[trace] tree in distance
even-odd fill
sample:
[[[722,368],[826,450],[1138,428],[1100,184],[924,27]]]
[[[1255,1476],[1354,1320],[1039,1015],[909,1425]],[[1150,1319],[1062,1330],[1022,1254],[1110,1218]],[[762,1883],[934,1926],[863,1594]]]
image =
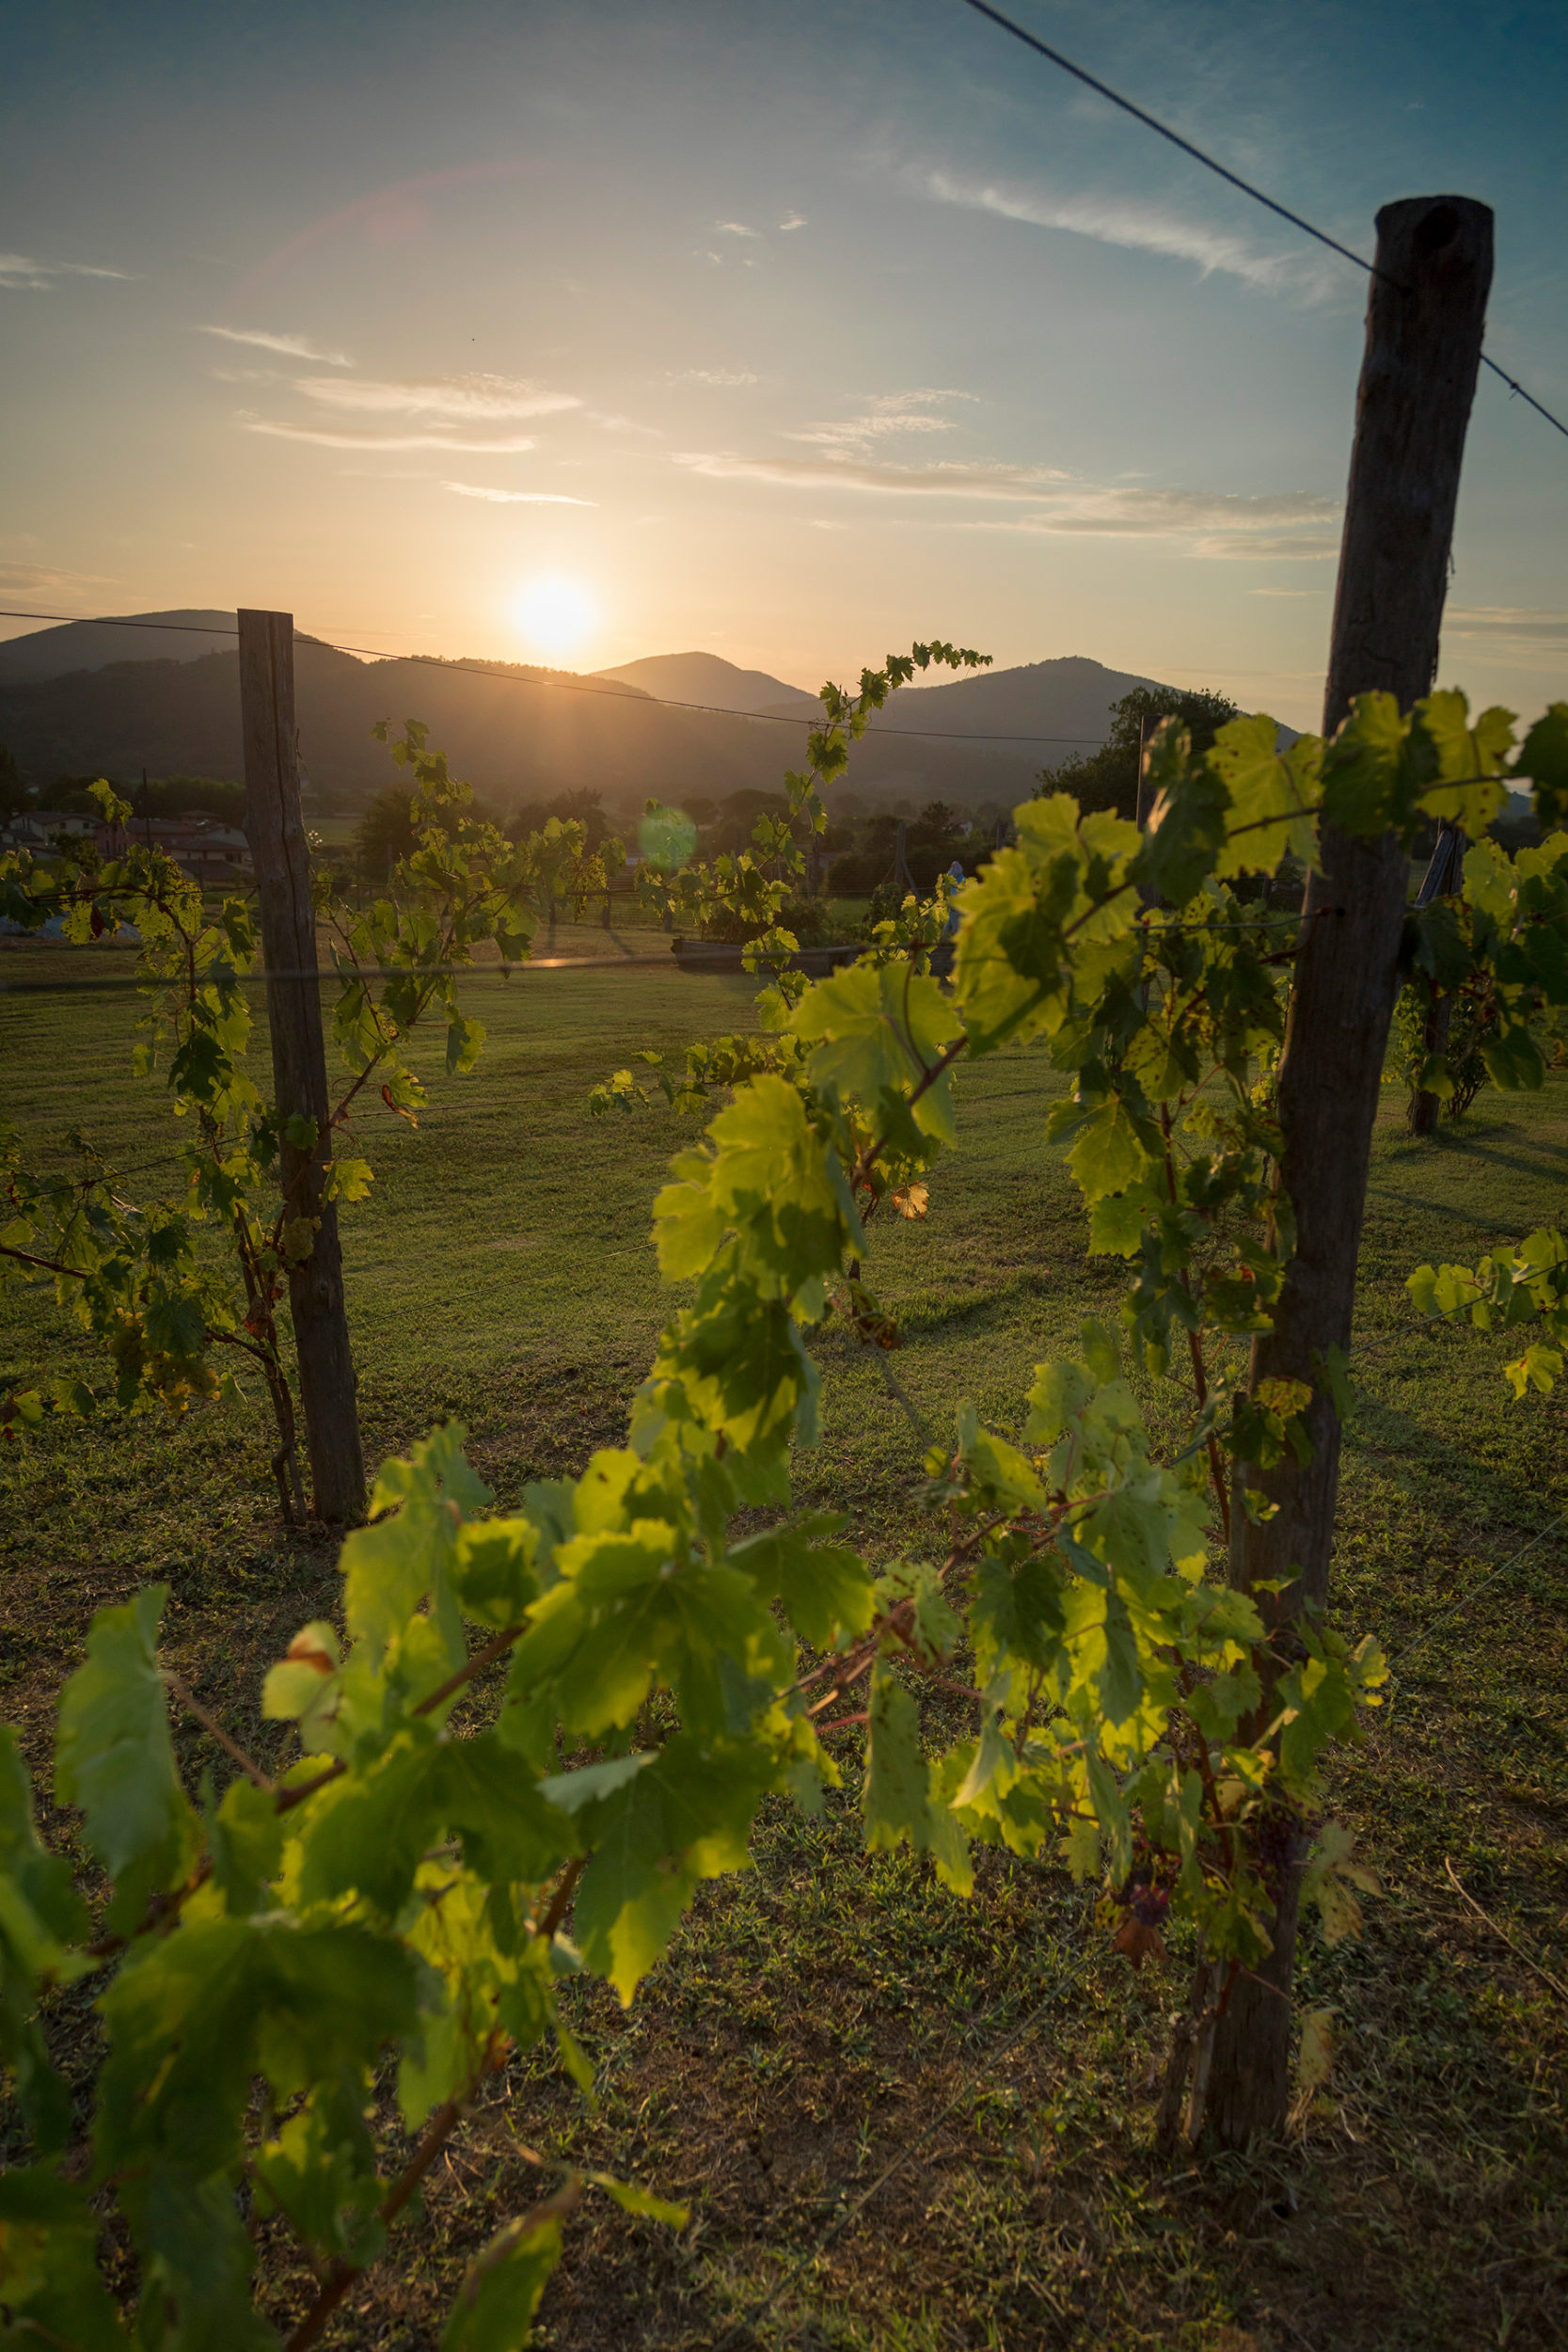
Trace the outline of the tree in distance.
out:
[[[1085,813],[1104,810],[1135,818],[1140,743],[1159,721],[1172,717],[1187,732],[1195,756],[1210,751],[1222,725],[1241,715],[1237,704],[1213,690],[1179,691],[1161,687],[1135,689],[1110,705],[1114,723],[1104,745],[1090,754],[1076,753],[1038,771],[1038,794],[1069,791]]]

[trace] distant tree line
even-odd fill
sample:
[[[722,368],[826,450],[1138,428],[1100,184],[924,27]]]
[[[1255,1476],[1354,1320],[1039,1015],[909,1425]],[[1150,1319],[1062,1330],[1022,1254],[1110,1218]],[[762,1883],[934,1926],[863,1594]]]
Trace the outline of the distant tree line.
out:
[[[232,780],[183,773],[117,783],[115,788],[131,805],[135,816],[160,818],[200,813],[235,826],[242,822],[245,802],[244,784]],[[40,807],[72,815],[97,815],[91,787],[102,779],[98,775],[61,775],[48,787],[27,787],[13,755],[0,744],[0,818]]]

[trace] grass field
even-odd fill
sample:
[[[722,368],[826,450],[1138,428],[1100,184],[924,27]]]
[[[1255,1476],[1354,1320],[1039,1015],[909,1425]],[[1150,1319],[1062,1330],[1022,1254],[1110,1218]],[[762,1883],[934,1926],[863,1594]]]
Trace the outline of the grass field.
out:
[[[1158,2069],[1183,1968],[1131,1975],[1106,1953],[1066,1874],[988,1857],[971,1903],[942,1893],[921,1865],[862,1854],[847,1800],[815,1823],[770,1809],[752,1872],[712,1884],[629,2013],[588,1992],[577,2021],[599,2071],[595,2109],[542,2065],[517,2063],[458,2138],[418,2218],[328,2341],[407,2352],[432,2344],[463,2260],[538,2188],[520,2146],[623,2169],[693,2204],[679,2238],[605,2209],[579,2218],[544,2307],[540,2341],[562,2349],[1176,2345],[1210,2351],[1557,2344],[1568,2312],[1568,2145],[1563,2112],[1568,1965],[1568,1470],[1561,1393],[1515,1406],[1498,1372],[1504,1342],[1416,1324],[1402,1281],[1422,1258],[1466,1258],[1564,1213],[1568,1086],[1529,1098],[1484,1094],[1465,1126],[1420,1146],[1405,1138],[1392,1094],[1374,1148],[1334,1606],[1340,1622],[1378,1631],[1395,1661],[1394,1703],[1365,1747],[1338,1759],[1336,1796],[1384,1881],[1358,1945],[1304,1945],[1303,1991],[1338,2011],[1337,2071],[1288,2145],[1263,2159],[1169,2172],[1149,2153]],[[662,1111],[594,1123],[585,1094],[607,1068],[750,1019],[749,984],[638,967],[476,982],[490,1044],[470,1080],[439,1080],[417,1135],[378,1115],[361,1139],[378,1181],[344,1231],[368,1450],[377,1457],[455,1413],[499,1502],[613,1441],[669,1303],[648,1248],[649,1208],[669,1155],[692,1131]],[[261,1672],[301,1621],[333,1607],[332,1559],[279,1530],[259,1421],[218,1411],[53,1434],[3,1464],[4,1711],[22,1724],[43,1787],[53,1700],[94,1608],[165,1579],[171,1659],[237,1736],[276,1752],[255,1711]],[[961,1396],[1012,1427],[1033,1363],[1070,1343],[1084,1311],[1114,1302],[1117,1273],[1085,1258],[1078,1200],[1043,1123],[1059,1083],[1037,1055],[1011,1052],[962,1075],[959,1145],[933,1178],[929,1221],[879,1233],[871,1276],[906,1333],[892,1366],[916,1410],[940,1433]],[[7,1111],[41,1152],[80,1120],[146,1192],[168,1168],[173,1119],[127,1072],[134,996],[0,993]],[[829,1325],[823,1443],[798,1464],[800,1498],[841,1507],[874,1555],[917,1547],[920,1440],[877,1363]],[[91,1365],[48,1293],[10,1292],[0,1306],[0,1381]],[[123,969],[121,958],[8,950],[0,980]],[[262,2268],[275,2316],[301,2309],[310,2283],[269,2240]],[[79,2067],[91,2063],[91,2017],[64,2006],[56,2026]],[[186,1725],[185,1760],[228,1774],[216,1745]],[[603,932],[562,926],[557,946],[603,952]]]

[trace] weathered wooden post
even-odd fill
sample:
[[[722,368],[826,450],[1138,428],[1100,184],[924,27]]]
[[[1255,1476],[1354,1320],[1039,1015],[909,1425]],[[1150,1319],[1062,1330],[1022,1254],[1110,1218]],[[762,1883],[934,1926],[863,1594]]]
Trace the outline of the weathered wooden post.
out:
[[[1286,1655],[1299,1611],[1326,1601],[1339,1475],[1341,1427],[1324,1369],[1332,1350],[1348,1351],[1371,1136],[1398,980],[1397,961],[1407,896],[1408,858],[1395,834],[1359,840],[1325,824],[1306,898],[1290,1023],[1280,1072],[1281,1181],[1293,1210],[1297,1239],[1271,1330],[1254,1343],[1249,1384],[1284,1377],[1310,1384],[1311,1459],[1244,1473],[1244,1482],[1277,1508],[1261,1524],[1233,1506],[1231,1580],[1252,1592]],[[1324,702],[1323,735],[1335,733],[1357,693],[1380,688],[1407,708],[1433,685],[1464,441],[1479,367],[1493,255],[1491,210],[1474,199],[1444,196],[1402,200],[1380,211]],[[1199,2033],[1189,2128],[1230,2148],[1282,2130],[1288,2111],[1292,1980],[1300,1860],[1287,1871],[1270,1955],[1254,1973],[1235,1976],[1224,2014]],[[1287,1582],[1276,1595],[1259,1588],[1275,1577]]]
[[[309,1256],[289,1267],[289,1291],[316,1518],[347,1525],[364,1517],[365,1481],[335,1203],[322,1198],[331,1150],[328,1097],[309,850],[301,809],[293,688],[293,615],[241,609],[238,621],[246,831],[258,885],[286,1223],[314,1228]],[[290,1138],[289,1124],[297,1118],[313,1123],[315,1142],[309,1150]]]

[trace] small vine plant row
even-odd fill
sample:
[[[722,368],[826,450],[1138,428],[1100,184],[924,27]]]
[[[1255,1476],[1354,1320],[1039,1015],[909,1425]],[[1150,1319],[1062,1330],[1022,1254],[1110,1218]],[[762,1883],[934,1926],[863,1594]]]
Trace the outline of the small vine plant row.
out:
[[[101,781],[93,792],[119,855],[103,858],[93,839],[66,840],[47,858],[24,850],[0,855],[0,912],[25,932],[60,921],[67,940],[81,945],[132,930],[143,1005],[134,1063],[144,1078],[163,1072],[177,1121],[182,1183],[173,1199],[134,1201],[115,1167],[78,1127],[69,1138],[75,1164],[65,1169],[28,1167],[17,1131],[0,1117],[0,1280],[51,1276],[59,1303],[105,1347],[114,1374],[107,1392],[77,1378],[0,1398],[0,1425],[11,1436],[37,1429],[49,1415],[169,1407],[179,1413],[199,1399],[241,1397],[244,1378],[260,1379],[273,1423],[272,1470],[284,1520],[297,1526],[307,1517],[291,1361],[277,1314],[291,1268],[309,1260],[317,1224],[298,1196],[313,1158],[325,1166],[324,1199],[347,1205],[367,1198],[374,1171],[357,1145],[363,1113],[373,1103],[415,1125],[426,1093],[405,1055],[420,1025],[444,1024],[447,1075],[471,1072],[486,1032],[459,1004],[459,976],[485,955],[506,971],[526,959],[542,909],[608,887],[607,850],[589,850],[583,826],[555,819],[516,844],[472,815],[472,793],[427,746],[426,728],[408,721],[391,755],[412,775],[415,848],[391,869],[387,896],[356,908],[325,867],[314,874],[318,933],[338,981],[332,1026],[341,1075],[325,1132],[296,1115],[287,1139],[308,1158],[291,1187],[281,1182],[279,1116],[247,1068],[259,948],[250,908],[237,897],[210,911],[199,885],[170,858],[134,840],[130,807]]]
[[[468,2103],[513,2052],[546,2045],[587,2086],[560,1988],[591,1971],[630,2002],[705,1878],[743,1867],[765,1796],[816,1809],[854,1762],[868,1848],[913,1847],[961,1898],[979,1847],[1065,1865],[1100,1889],[1111,1944],[1136,1962],[1179,1920],[1223,1990],[1267,1951],[1282,1871],[1296,1858],[1330,1937],[1352,1931],[1368,1875],[1323,1804],[1323,1767],[1386,1678],[1379,1645],[1307,1615],[1264,1617],[1224,1571],[1229,1511],[1266,1508],[1236,1470],[1303,1443],[1304,1383],[1251,1394],[1225,1379],[1237,1343],[1265,1326],[1291,1248],[1272,1089],[1290,1003],[1291,929],[1236,886],[1313,855],[1321,818],[1363,834],[1411,834],[1437,808],[1481,837],[1512,775],[1530,778],[1547,822],[1568,804],[1568,705],[1535,728],[1515,758],[1507,719],[1436,694],[1409,713],[1364,696],[1336,739],[1277,751],[1272,721],[1235,721],[1201,758],[1173,727],[1156,747],[1159,795],[1148,833],[1058,795],[1020,807],[1015,843],[961,888],[951,987],[925,968],[948,908],[908,906],[857,965],[808,985],[776,924],[755,951],[766,978],[761,1032],[694,1050],[672,1092],[713,1116],[654,1206],[659,1266],[686,1288],[635,1402],[626,1442],[496,1515],[450,1426],[381,1471],[371,1524],[343,1544],[341,1623],[305,1626],[266,1679],[264,1714],[298,1731],[294,1759],[188,1789],[176,1768],[168,1709],[192,1702],[158,1659],[159,1591],[101,1613],[58,1709],[54,1793],[79,1813],[87,1876],[41,1843],[14,1737],[0,1773],[0,2031],[35,2153],[0,2181],[0,2301],[20,2342],[152,2351],[313,2343],[345,2292],[397,2239],[398,2219]],[[853,1302],[878,1216],[909,1205],[958,1130],[961,1065],[1032,1041],[1070,1084],[1049,1120],[1085,1198],[1091,1248],[1126,1269],[1120,1316],[1087,1322],[1071,1355],[1020,1370],[1017,1417],[999,1430],[964,1405],[925,1465],[929,1542],[890,1564],[861,1558],[835,1518],[791,1506],[791,1455],[815,1438],[820,1383],[812,1336]],[[1497,1083],[1540,1083],[1540,1025],[1568,999],[1568,833],[1512,865],[1473,943],[1497,994]],[[446,2323],[447,2352],[522,2345],[584,2177],[507,2224],[469,2267]],[[1433,1311],[1562,1311],[1561,1262],[1528,1244],[1520,1264],[1430,1276]],[[912,668],[963,655],[924,646],[832,700],[790,803],[804,825],[866,716]],[[95,1985],[106,2053],[85,2120],[50,2060],[50,2003]],[[293,2232],[319,2283],[303,2312],[258,2306],[256,2236]],[[969,1726],[934,1753],[922,1733],[921,1691],[936,1679],[967,1694]],[[698,901],[772,889],[754,870],[675,872],[669,886]],[[98,2249],[106,2224],[134,2261],[134,2316],[109,2295]],[[679,2220],[643,2190],[602,2183],[633,2210]],[[639,1086],[621,1072],[600,1099],[632,1104]]]

